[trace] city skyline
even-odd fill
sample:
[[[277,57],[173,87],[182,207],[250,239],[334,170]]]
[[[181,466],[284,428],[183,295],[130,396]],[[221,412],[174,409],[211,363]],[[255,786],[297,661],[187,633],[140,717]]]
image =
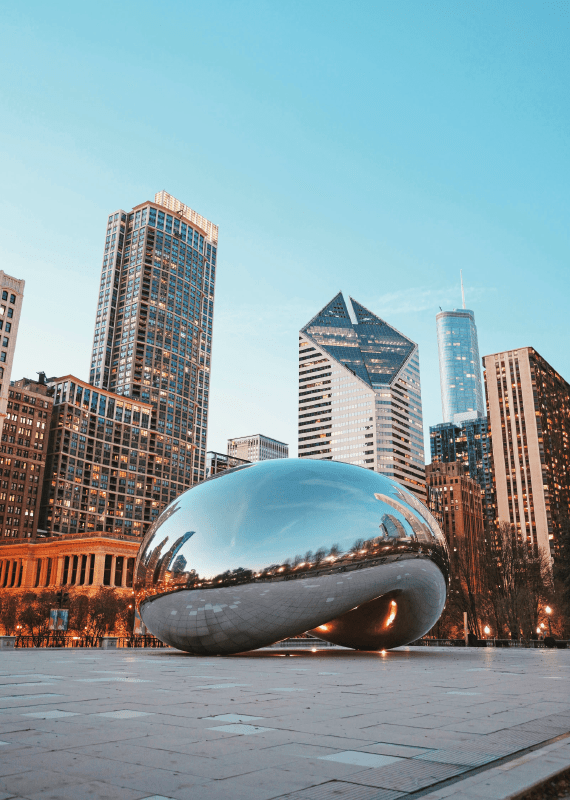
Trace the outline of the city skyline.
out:
[[[91,311],[82,302],[98,293],[101,233],[111,206],[131,208],[163,188],[221,225],[223,264],[218,280],[208,448],[224,452],[226,439],[236,432],[260,430],[282,441],[295,443],[295,334],[311,313],[342,286],[420,345],[425,429],[441,420],[434,314],[440,308],[460,307],[459,270],[463,269],[468,304],[476,312],[481,355],[532,345],[563,375],[570,376],[570,354],[563,346],[566,293],[568,161],[562,131],[568,128],[567,88],[558,65],[566,57],[559,33],[564,11],[523,2],[459,13],[455,6],[417,7],[413,16],[387,4],[363,4],[364,15],[347,20],[340,5],[328,6],[325,21],[317,6],[307,10],[303,31],[292,8],[272,10],[246,2],[246,13],[223,2],[213,30],[207,10],[176,5],[177,31],[156,30],[154,15],[142,7],[133,21],[127,7],[116,10],[113,32],[102,9],[91,9],[88,25],[80,7],[58,20],[38,3],[8,9],[2,58],[9,80],[4,88],[5,125],[0,135],[7,155],[0,221],[3,270],[27,283],[13,377],[71,373],[88,380],[85,357],[92,343]],[[118,74],[143,74],[146,92],[177,108],[178,123],[157,135],[141,105],[125,103],[120,92],[109,90]],[[202,30],[190,51],[184,44],[187,31]],[[31,55],[20,70],[12,70],[22,51]],[[153,59],[139,43],[153,37]],[[124,41],[117,32],[134,25],[133,36]],[[509,25],[515,9],[519,28]],[[188,74],[199,75],[188,90]]]

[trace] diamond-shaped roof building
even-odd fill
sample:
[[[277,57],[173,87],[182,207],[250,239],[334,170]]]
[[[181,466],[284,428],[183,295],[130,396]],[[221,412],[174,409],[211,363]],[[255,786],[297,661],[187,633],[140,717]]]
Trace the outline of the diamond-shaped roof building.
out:
[[[310,338],[336,360],[373,388],[391,383],[398,374],[416,347],[415,343],[352,298],[345,299],[340,291],[301,331]]]

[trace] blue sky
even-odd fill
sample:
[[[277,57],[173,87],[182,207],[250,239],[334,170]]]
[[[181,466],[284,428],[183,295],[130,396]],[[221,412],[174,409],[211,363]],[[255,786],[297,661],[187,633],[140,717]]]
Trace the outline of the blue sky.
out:
[[[459,269],[463,269],[468,306],[476,311],[481,355],[531,344],[566,378],[570,379],[568,336],[569,174],[569,3],[557,2],[333,2],[302,2],[41,3],[33,1],[4,8],[0,35],[1,117],[0,268],[26,281],[26,296],[12,378],[36,373],[87,375],[106,218],[113,209],[128,209],[163,188],[221,226],[215,312],[209,448],[225,451],[226,438],[260,432],[296,445],[297,331],[342,288],[419,344],[425,428],[442,420],[434,314],[460,304]]]

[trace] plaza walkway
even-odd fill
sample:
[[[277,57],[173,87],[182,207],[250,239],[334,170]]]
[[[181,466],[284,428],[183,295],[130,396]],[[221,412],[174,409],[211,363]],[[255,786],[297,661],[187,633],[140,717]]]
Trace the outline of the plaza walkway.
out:
[[[266,650],[235,657],[194,657],[172,650],[29,650],[2,652],[0,663],[0,800],[14,797],[32,800],[139,800],[158,797],[179,800],[333,800],[391,800],[423,795],[430,798],[500,798],[512,796],[570,764],[570,651],[437,648],[405,648],[383,654],[329,649],[315,652]]]

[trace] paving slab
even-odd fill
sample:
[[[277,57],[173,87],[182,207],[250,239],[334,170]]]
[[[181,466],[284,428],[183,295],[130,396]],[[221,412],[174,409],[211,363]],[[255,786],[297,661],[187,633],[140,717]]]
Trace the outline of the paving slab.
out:
[[[199,658],[172,649],[99,651],[28,649],[4,653],[0,667],[0,797],[28,800],[151,800],[241,800],[396,800],[421,795],[434,800],[453,798],[505,800],[570,765],[570,651],[507,649],[403,648],[383,654],[324,648],[315,652],[264,650],[238,656]]]

